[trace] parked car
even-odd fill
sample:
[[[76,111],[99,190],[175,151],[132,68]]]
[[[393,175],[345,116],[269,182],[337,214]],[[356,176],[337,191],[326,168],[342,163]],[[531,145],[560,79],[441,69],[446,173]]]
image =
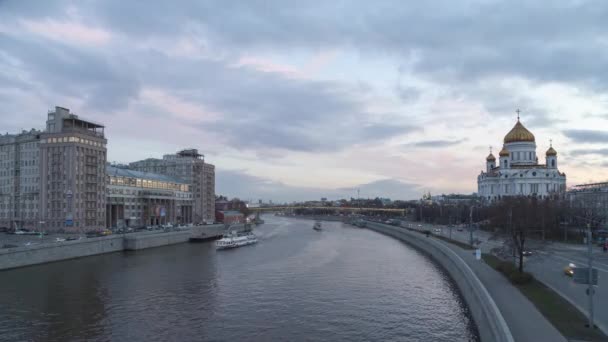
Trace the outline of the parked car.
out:
[[[526,250],[524,250],[522,254],[524,255],[522,256],[530,256],[532,255],[532,251]]]
[[[79,240],[80,238],[81,237],[76,237],[73,236],[66,238],[66,241],[70,241]]]
[[[436,233],[440,234],[441,233],[441,229],[437,228],[435,228],[434,231],[434,233]]]
[[[457,227],[457,231],[462,232],[463,230],[463,228],[461,227]]]

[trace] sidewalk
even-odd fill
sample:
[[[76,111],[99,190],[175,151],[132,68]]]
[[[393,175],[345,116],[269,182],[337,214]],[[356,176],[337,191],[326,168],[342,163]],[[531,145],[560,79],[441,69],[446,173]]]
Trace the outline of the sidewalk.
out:
[[[561,334],[536,308],[529,300],[502,275],[480,260],[476,260],[471,250],[464,250],[452,244],[437,239],[458,254],[470,267],[487,289],[501,312],[510,329],[515,341],[549,341],[554,342],[567,341]]]

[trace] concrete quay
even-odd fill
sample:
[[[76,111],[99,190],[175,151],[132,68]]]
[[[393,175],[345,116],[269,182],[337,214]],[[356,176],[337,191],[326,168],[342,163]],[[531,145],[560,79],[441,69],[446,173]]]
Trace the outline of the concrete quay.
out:
[[[0,249],[0,270],[16,268],[95,255],[125,251],[133,251],[199,240],[208,240],[220,238],[225,231],[225,225],[221,224],[196,226],[177,231],[165,232],[151,232],[147,231],[127,234],[119,234],[102,237],[86,238],[79,240],[59,242],[51,242],[28,246]],[[245,225],[234,225],[232,229],[239,231],[245,229]]]

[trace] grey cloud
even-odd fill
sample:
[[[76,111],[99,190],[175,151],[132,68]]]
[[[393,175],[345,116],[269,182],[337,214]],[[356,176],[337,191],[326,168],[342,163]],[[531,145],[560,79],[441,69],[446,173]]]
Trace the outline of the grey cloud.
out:
[[[288,6],[282,1],[185,1],[181,6],[115,1],[96,2],[93,10],[107,26],[138,35],[187,33],[192,34],[204,33],[210,41],[235,48],[263,48],[282,46],[286,48],[310,47],[314,48],[339,46],[399,55],[409,59],[413,54],[418,56],[415,68],[435,78],[465,81],[491,76],[519,75],[538,81],[576,81],[592,86],[605,86],[604,72],[608,66],[608,53],[600,40],[593,38],[603,36],[607,28],[608,4],[604,1],[527,3],[514,6],[508,2],[487,2],[463,4],[450,1],[429,1],[405,4],[401,1],[385,1],[381,3],[341,1],[328,2],[318,1],[292,2]]]
[[[608,131],[593,130],[581,129],[569,129],[563,131],[564,135],[573,141],[579,143],[604,143],[608,142]]]
[[[83,99],[92,107],[104,110],[114,109],[126,106],[129,100],[136,96],[139,90],[140,84],[129,69],[129,63],[115,56],[111,59],[105,57],[102,51],[82,49],[71,46],[38,39],[16,39],[6,35],[0,35],[0,46],[6,47],[2,50],[20,61],[19,69],[15,71],[27,76],[30,82],[27,86],[24,80],[20,82],[19,87],[24,88],[29,86],[30,91],[42,87],[47,91],[61,94],[63,96],[71,96]]]
[[[465,138],[461,139],[453,140],[429,140],[416,142],[409,144],[405,145],[408,146],[418,147],[425,148],[437,148],[446,147],[459,144],[468,140]]]
[[[577,149],[570,151],[569,155],[576,156],[593,154],[597,155],[608,156],[608,148],[602,148],[600,149]]]
[[[148,71],[142,78],[148,82],[170,90],[173,95],[222,114],[221,120],[200,124],[200,129],[214,131],[235,148],[273,148],[302,151],[339,150],[352,144],[375,142],[415,131],[420,128],[396,122],[378,122],[371,120],[368,112],[364,110],[363,94],[358,87],[348,87],[338,82],[292,79],[273,73],[261,72],[243,67],[229,67],[225,63],[206,60],[186,61],[182,63],[173,63],[165,56],[157,55],[148,59],[143,68]],[[154,72],[161,67],[163,72]],[[173,76],[166,80],[166,74]]]

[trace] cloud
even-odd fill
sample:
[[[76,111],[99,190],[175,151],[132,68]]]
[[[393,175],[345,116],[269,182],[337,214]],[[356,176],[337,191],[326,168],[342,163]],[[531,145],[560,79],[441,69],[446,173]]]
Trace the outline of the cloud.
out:
[[[242,199],[253,200],[261,199],[285,202],[308,200],[315,200],[325,197],[331,200],[355,197],[359,188],[360,196],[372,198],[379,197],[388,197],[392,199],[412,199],[419,198],[421,191],[418,185],[406,183],[393,179],[386,179],[347,188],[330,189],[292,186],[265,178],[250,175],[240,170],[217,170],[216,175],[216,193],[232,197],[238,197]]]
[[[597,155],[608,156],[608,148],[603,148],[599,149],[579,149],[571,150],[569,154],[574,156],[587,155],[593,154]]]
[[[416,142],[408,144],[405,146],[409,146],[425,148],[441,148],[459,144],[468,140],[468,139],[464,138],[463,139],[451,140],[429,140]]]
[[[604,143],[608,142],[608,131],[593,130],[581,129],[568,129],[563,131],[564,135],[573,141],[579,143]]]

